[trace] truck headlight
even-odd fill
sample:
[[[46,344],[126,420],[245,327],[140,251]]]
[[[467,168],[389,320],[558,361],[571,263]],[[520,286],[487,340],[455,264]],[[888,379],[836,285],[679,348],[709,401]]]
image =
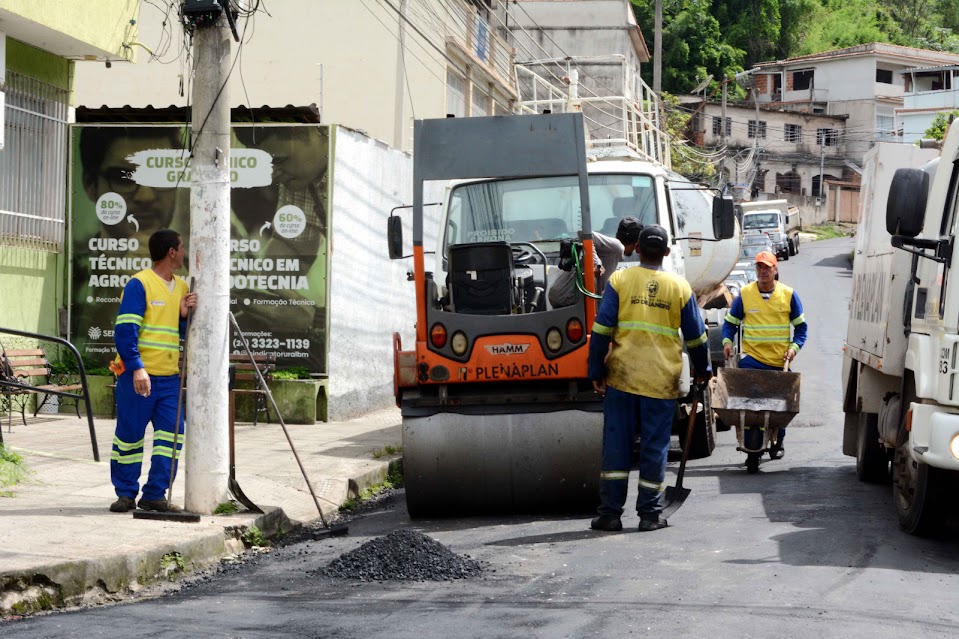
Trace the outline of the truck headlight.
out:
[[[954,458],[959,459],[959,434],[954,435],[950,442],[950,451]]]

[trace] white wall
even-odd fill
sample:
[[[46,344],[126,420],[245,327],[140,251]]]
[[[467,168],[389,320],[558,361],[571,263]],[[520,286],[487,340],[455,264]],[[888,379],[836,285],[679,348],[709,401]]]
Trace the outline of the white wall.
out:
[[[412,259],[389,260],[386,237],[387,219],[393,206],[412,204],[412,158],[354,130],[337,126],[334,145],[330,286],[330,337],[328,363],[330,389],[329,416],[330,420],[342,420],[394,404],[392,334],[400,331],[404,350],[414,346],[415,309],[413,283],[406,280],[406,271],[412,267]],[[424,223],[426,251],[434,248],[433,236],[441,207],[426,207]],[[404,220],[405,255],[411,252],[411,209],[398,211]],[[427,191],[425,202],[437,201],[442,195],[439,185],[427,185],[437,187]]]
[[[322,106],[322,121],[354,127],[395,145],[398,138],[403,140],[402,149],[411,149],[412,113],[401,68],[398,75],[398,16],[382,3],[352,0],[284,0],[267,4],[272,17],[259,13],[248,29],[242,59],[234,68],[229,85],[231,106]],[[162,60],[168,64],[151,61],[146,51],[137,48],[138,64],[114,63],[108,70],[103,63],[78,62],[75,77],[75,104],[85,106],[136,107],[186,106],[188,97],[179,95],[180,73],[185,87],[190,88],[189,71],[175,61],[183,34],[174,14],[164,37],[163,16],[153,5],[142,3],[138,41],[160,54],[171,33],[174,38]],[[409,27],[406,31],[406,66],[415,117],[444,117],[446,61]],[[419,14],[440,12],[445,0],[410,0],[410,7]],[[434,41],[443,43],[443,35],[434,31],[444,23],[441,17],[436,24],[415,20]],[[400,95],[405,113],[404,126],[397,139],[395,116]],[[239,45],[232,42],[234,56]]]

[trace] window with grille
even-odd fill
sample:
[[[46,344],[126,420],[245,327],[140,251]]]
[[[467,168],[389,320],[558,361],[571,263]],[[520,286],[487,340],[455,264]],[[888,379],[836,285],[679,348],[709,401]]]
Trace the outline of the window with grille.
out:
[[[765,139],[767,136],[767,122],[765,121],[750,120],[748,123],[748,138],[754,138]]]
[[[895,123],[894,116],[878,115],[876,117],[877,140],[892,140],[896,139]]]
[[[817,128],[817,144],[823,146],[838,146],[838,130],[827,128]]]
[[[723,135],[722,130],[722,118],[718,116],[712,116],[712,134],[718,136]],[[731,118],[727,117],[725,123],[725,136],[731,136]]]
[[[785,124],[784,131],[784,141],[792,143],[802,143],[802,126],[794,124]]]
[[[67,185],[68,91],[15,72],[7,71],[5,93],[4,148],[0,155],[0,244],[57,252],[63,252]]]

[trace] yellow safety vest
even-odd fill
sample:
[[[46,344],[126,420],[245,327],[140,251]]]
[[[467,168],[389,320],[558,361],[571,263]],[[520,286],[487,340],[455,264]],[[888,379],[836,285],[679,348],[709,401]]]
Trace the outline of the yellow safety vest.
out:
[[[744,353],[769,366],[782,367],[784,361],[783,357],[791,341],[791,328],[790,317],[793,289],[777,282],[768,300],[763,298],[755,281],[741,289],[740,295],[743,306],[744,316],[742,323],[742,347]]]
[[[158,376],[173,375],[179,373],[179,338],[180,300],[189,293],[188,286],[182,278],[174,276],[175,286],[171,293],[166,284],[152,269],[146,269],[133,276],[143,284],[146,294],[146,311],[142,317],[135,314],[122,314],[117,316],[116,325],[131,323],[139,326],[138,339],[138,348],[141,359],[148,374]]]
[[[612,336],[613,348],[607,362],[607,385],[622,391],[654,398],[673,399],[677,397],[682,366],[682,340],[679,332],[682,310],[692,295],[690,285],[676,274],[639,267],[615,271],[609,281],[619,296],[618,324],[610,329],[594,324],[593,330]]]

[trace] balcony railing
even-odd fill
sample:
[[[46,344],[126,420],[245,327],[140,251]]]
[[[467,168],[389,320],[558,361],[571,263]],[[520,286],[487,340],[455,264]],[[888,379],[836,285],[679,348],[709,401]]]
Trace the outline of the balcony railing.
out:
[[[660,122],[660,110],[657,96],[632,69],[623,55],[598,58],[570,58],[539,60],[517,64],[515,70],[520,98],[518,113],[541,113],[547,110],[554,113],[582,112],[588,134],[587,145],[591,154],[601,156],[629,155],[671,166],[669,139]],[[619,67],[619,81],[611,87],[591,77],[580,74],[579,67],[611,64]]]

